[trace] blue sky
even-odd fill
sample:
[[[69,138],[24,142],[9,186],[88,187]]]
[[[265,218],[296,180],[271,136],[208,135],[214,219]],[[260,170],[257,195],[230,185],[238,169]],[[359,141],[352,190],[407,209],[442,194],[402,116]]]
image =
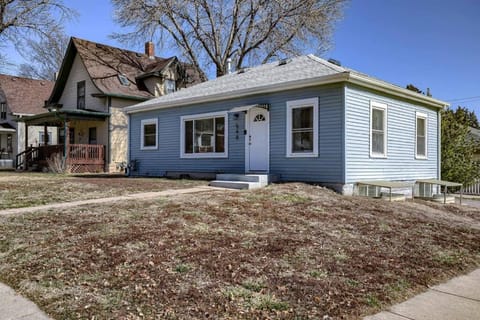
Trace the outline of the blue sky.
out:
[[[333,39],[332,49],[322,55],[325,58],[334,58],[340,61],[343,65],[403,87],[410,83],[425,91],[428,86],[434,97],[450,102],[453,107],[460,105],[468,107],[480,115],[480,0],[458,0],[454,1],[438,0],[352,0],[345,10],[343,20],[337,24]],[[79,19],[70,21],[66,27],[67,34],[97,42],[123,47],[126,47],[109,38],[110,34],[120,29],[113,23],[113,11],[109,0],[81,0],[66,2],[80,13]],[[21,61],[17,54],[10,49],[7,53],[15,63]],[[167,56],[172,54],[157,48],[156,55]],[[144,51],[141,47],[129,47],[133,50]]]

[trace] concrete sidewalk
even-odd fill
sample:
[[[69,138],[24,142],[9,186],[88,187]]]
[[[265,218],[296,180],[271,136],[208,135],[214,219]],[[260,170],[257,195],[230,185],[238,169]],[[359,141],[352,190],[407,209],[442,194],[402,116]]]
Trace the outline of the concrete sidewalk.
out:
[[[454,278],[443,284],[429,288],[427,292],[418,295],[402,303],[393,306],[387,311],[382,312],[372,316],[365,317],[364,320],[463,320],[476,320],[480,319],[480,269],[478,269],[467,275]]]
[[[135,199],[151,199],[164,196],[170,196],[182,194],[186,194],[213,191],[225,191],[229,189],[218,188],[207,186],[198,186],[200,187],[195,187],[183,189],[171,189],[162,191],[154,192],[135,193],[127,195],[121,196],[102,198],[85,200],[66,202],[56,203],[32,207],[28,207],[0,210],[0,215],[6,215],[19,214],[52,209],[65,208],[86,205],[97,204]]]
[[[43,312],[32,302],[15,293],[15,291],[9,287],[1,283],[0,284],[0,320],[45,320],[49,320],[51,319]]]

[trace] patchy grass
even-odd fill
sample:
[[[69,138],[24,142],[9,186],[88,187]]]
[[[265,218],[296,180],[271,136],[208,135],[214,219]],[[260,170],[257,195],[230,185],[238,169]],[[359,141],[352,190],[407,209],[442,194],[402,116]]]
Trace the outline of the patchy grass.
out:
[[[465,273],[480,265],[480,213],[474,208],[420,202],[392,203],[362,198],[343,197],[323,188],[301,184],[283,184],[252,191],[196,194],[149,200],[137,200],[0,218],[0,279],[35,301],[54,318],[63,319],[91,318],[144,319],[321,319],[327,315],[336,319],[355,319],[407,298],[431,285],[461,273]]]
[[[139,192],[160,191],[170,189],[186,188],[201,185],[205,185],[207,181],[191,180],[178,180],[159,178],[130,178],[121,176],[97,175],[78,175],[80,176],[45,173],[30,173],[0,172],[0,209],[35,206],[59,202],[64,202],[116,196]]]

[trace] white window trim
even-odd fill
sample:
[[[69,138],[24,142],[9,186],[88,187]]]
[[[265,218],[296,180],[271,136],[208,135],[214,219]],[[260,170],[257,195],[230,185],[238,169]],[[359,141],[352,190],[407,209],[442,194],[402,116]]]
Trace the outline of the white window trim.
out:
[[[369,133],[370,149],[370,158],[387,158],[388,150],[388,108],[387,104],[373,101],[370,101],[370,113],[369,117],[370,127]],[[372,121],[373,111],[375,109],[384,111],[384,115],[383,119],[384,125],[384,153],[377,153],[372,151],[373,144],[372,139],[372,129],[373,125]]]
[[[191,115],[183,116],[180,119],[180,158],[190,159],[213,158],[228,158],[228,142],[229,138],[228,125],[228,112],[224,111],[225,112],[216,112],[200,114]],[[208,153],[185,153],[185,121],[208,119],[216,117],[224,117],[224,130],[225,134],[224,138],[225,144],[225,152],[221,153],[210,152]]]
[[[154,118],[150,119],[147,119],[141,120],[141,150],[154,150],[158,149],[158,137],[159,133],[158,122],[158,118]],[[144,146],[144,129],[145,125],[152,125],[150,124],[155,124],[156,129],[155,142],[155,146]]]
[[[309,98],[311,99],[306,99],[287,101],[287,105],[286,112],[287,110],[286,121],[286,157],[291,158],[318,157],[318,140],[319,136],[318,131],[318,122],[319,116],[318,112],[319,105],[318,98]],[[298,108],[309,107],[313,106],[313,152],[292,152],[292,110]]]
[[[419,159],[424,160],[428,159],[428,115],[425,113],[420,112],[416,112],[415,123],[415,159]],[[417,146],[417,139],[418,125],[417,121],[419,117],[425,120],[425,155],[418,155]]]

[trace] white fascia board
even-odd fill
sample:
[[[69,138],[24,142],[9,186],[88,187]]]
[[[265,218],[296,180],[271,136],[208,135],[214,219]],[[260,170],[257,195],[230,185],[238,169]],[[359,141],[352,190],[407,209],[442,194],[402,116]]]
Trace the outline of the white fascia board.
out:
[[[201,97],[197,97],[187,98],[176,101],[161,103],[154,103],[140,106],[131,106],[124,109],[127,114],[176,107],[192,104],[196,104],[242,97],[258,94],[282,91],[292,89],[302,88],[306,86],[321,85],[346,81],[348,78],[348,72],[344,72],[327,76],[291,81],[278,84],[258,86],[257,87],[238,90]]]
[[[449,103],[426,96],[385,82],[368,77],[363,76],[358,74],[350,73],[350,78],[349,76],[348,82],[372,89],[381,91],[389,94],[429,105],[430,106],[441,109],[444,109],[450,105]]]
[[[24,117],[24,116],[26,117],[35,115],[35,114],[19,113],[11,113],[11,115],[19,117]]]
[[[389,83],[346,71],[331,75],[286,82],[278,84],[258,86],[253,88],[242,89],[229,92],[203,96],[204,97],[194,97],[181,99],[174,101],[155,103],[154,101],[141,105],[136,105],[124,108],[125,112],[128,114],[183,106],[191,104],[196,104],[242,97],[264,93],[268,93],[301,88],[312,86],[343,82],[347,82],[383,92],[389,94],[425,104],[436,108],[443,109],[451,105],[446,102],[416,93]]]

